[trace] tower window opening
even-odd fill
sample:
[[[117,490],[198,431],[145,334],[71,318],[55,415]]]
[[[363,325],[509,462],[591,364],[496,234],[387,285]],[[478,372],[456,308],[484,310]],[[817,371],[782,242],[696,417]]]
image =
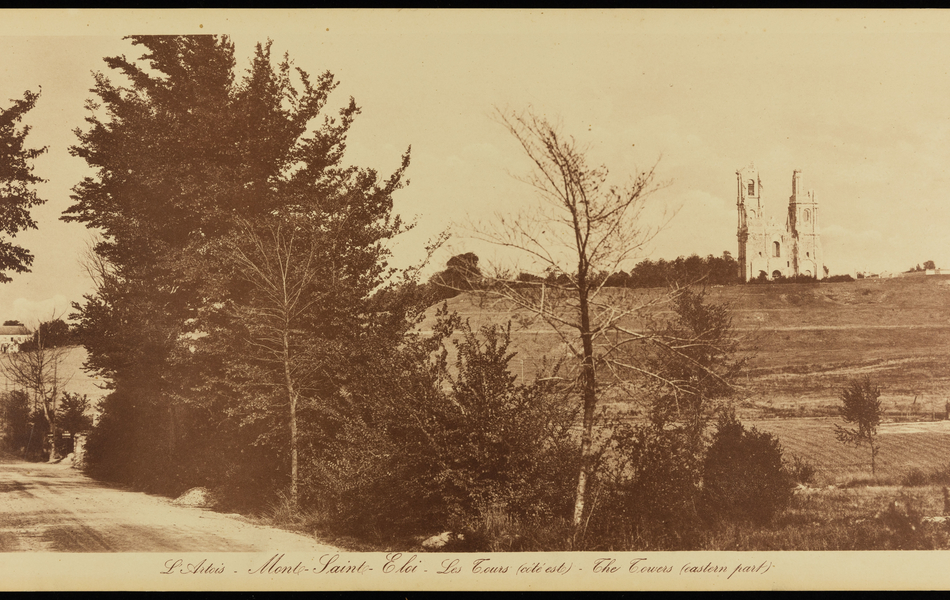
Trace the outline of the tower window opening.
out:
[[[754,195],[754,183],[750,181],[748,184],[748,195]]]
[[[810,258],[810,252],[806,252],[806,257],[809,258]]]
[[[780,244],[778,241],[774,241],[776,242],[773,242],[773,256],[775,257],[779,257],[781,256],[780,251]]]

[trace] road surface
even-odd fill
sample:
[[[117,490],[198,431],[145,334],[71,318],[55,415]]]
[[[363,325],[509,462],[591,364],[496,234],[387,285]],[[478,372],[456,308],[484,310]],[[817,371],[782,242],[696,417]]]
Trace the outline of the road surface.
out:
[[[235,515],[227,515],[203,509],[175,505],[167,498],[129,491],[96,482],[67,465],[23,462],[0,454],[0,552],[246,552],[285,551],[321,553],[338,550],[305,536],[286,531],[254,525]]]

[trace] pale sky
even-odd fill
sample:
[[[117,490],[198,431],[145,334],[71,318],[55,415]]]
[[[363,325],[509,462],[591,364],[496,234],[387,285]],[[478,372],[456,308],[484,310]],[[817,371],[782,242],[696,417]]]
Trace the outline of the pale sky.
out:
[[[736,170],[754,161],[761,175],[766,212],[784,223],[793,169],[802,169],[805,188],[816,190],[825,262],[832,273],[902,271],[928,260],[950,269],[950,73],[950,12],[936,11],[253,11],[45,11],[0,10],[0,107],[29,90],[43,89],[37,107],[27,115],[30,147],[49,145],[49,152],[36,162],[36,173],[50,181],[37,189],[49,203],[33,212],[40,228],[16,238],[36,255],[33,270],[0,287],[0,318],[36,321],[57,313],[92,289],[78,261],[90,234],[83,226],[57,220],[70,201],[70,189],[87,172],[84,162],[68,155],[75,127],[82,127],[93,71],[106,69],[102,57],[122,54],[136,59],[143,51],[120,38],[133,33],[217,33],[233,37],[239,70],[247,68],[256,42],[272,38],[275,57],[287,51],[295,64],[313,75],[329,70],[341,83],[327,105],[334,114],[352,94],[363,110],[352,128],[345,162],[391,173],[407,146],[412,146],[411,184],[396,194],[396,211],[418,225],[395,246],[394,263],[403,267],[421,259],[425,241],[452,224],[509,212],[537,201],[531,189],[512,178],[530,169],[512,137],[490,117],[494,107],[527,108],[562,121],[564,130],[590,146],[591,161],[606,164],[619,182],[658,161],[658,177],[672,183],[651,200],[657,209],[680,210],[641,258],[672,259],[680,255],[736,253]],[[429,273],[454,254],[473,250],[486,262],[511,262],[512,257],[466,238],[459,227]]]

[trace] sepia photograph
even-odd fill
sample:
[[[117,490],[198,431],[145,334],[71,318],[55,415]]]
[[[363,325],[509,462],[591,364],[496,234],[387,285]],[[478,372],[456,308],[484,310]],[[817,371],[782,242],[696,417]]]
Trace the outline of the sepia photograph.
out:
[[[0,553],[8,570],[3,590],[616,590],[677,589],[947,589],[944,564],[950,536],[950,11],[670,10],[2,10],[0,14],[0,458]]]

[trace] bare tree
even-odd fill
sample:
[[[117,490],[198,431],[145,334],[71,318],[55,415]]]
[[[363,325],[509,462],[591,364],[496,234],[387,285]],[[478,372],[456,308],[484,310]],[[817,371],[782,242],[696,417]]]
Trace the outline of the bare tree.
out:
[[[547,276],[522,279],[502,271],[489,282],[487,289],[534,318],[540,318],[556,331],[580,367],[576,378],[583,407],[581,442],[581,464],[578,476],[573,517],[576,541],[582,533],[589,481],[594,471],[597,451],[594,434],[598,396],[598,367],[603,367],[621,383],[630,374],[651,375],[628,356],[627,347],[651,337],[634,323],[649,305],[669,300],[669,295],[660,294],[632,297],[629,290],[605,290],[606,277],[637,256],[668,220],[663,218],[651,227],[643,213],[648,197],[666,184],[655,181],[655,167],[637,173],[623,186],[607,186],[608,169],[604,166],[591,167],[586,160],[587,148],[578,146],[573,137],[562,134],[560,126],[530,112],[518,113],[496,109],[496,118],[515,138],[533,164],[532,172],[521,180],[535,188],[541,201],[537,206],[512,218],[499,214],[492,223],[472,225],[476,238],[526,254]]]
[[[275,366],[280,373],[278,385],[282,387],[286,398],[290,429],[291,484],[290,499],[293,506],[298,506],[298,430],[297,413],[302,391],[300,370],[312,367],[301,347],[304,333],[300,322],[320,297],[315,288],[320,272],[317,267],[317,251],[319,243],[312,230],[298,226],[291,220],[276,219],[261,227],[254,227],[250,222],[241,222],[240,236],[244,243],[231,245],[231,254],[245,280],[252,284],[260,300],[238,308],[239,316],[247,320],[251,337],[248,342],[264,362]],[[297,219],[297,224],[305,223],[307,218]]]
[[[109,280],[115,278],[115,266],[104,256],[96,252],[96,247],[105,240],[101,234],[96,234],[87,239],[83,249],[80,253],[77,262],[79,266],[86,274],[90,281],[92,281],[97,291],[103,290]]]
[[[41,407],[49,425],[53,441],[50,453],[50,462],[60,458],[56,447],[57,431],[57,401],[69,379],[69,375],[63,372],[62,365],[69,351],[68,347],[52,347],[46,344],[39,332],[42,330],[37,326],[36,344],[28,351],[4,353],[0,359],[0,372],[15,387],[28,392],[32,397],[35,404]],[[55,316],[51,322],[56,320]]]

